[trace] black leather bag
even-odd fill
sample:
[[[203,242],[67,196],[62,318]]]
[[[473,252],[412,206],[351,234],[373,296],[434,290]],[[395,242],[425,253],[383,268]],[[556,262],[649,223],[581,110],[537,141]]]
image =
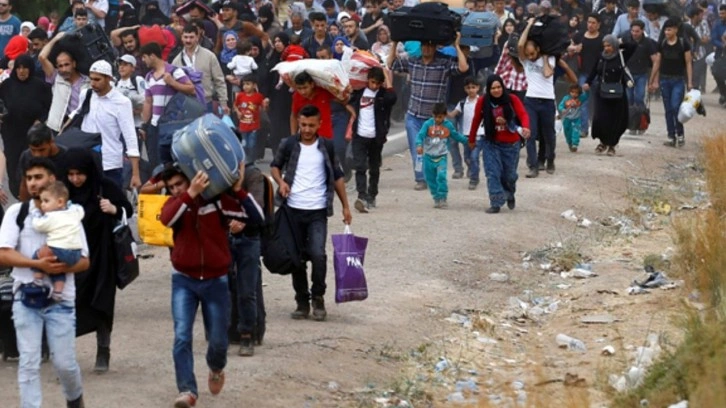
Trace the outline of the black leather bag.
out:
[[[461,28],[461,16],[457,13],[449,9],[447,4],[436,2],[427,2],[415,6],[407,10],[394,12],[390,14],[391,27],[391,39],[395,41],[420,41],[423,43],[431,42],[444,45],[451,43],[455,40],[457,31]]]
[[[299,251],[300,243],[294,222],[287,206],[283,204],[275,214],[275,230],[271,237],[263,241],[262,246],[262,256],[264,265],[271,273],[283,275],[291,274],[295,270],[301,267],[302,263],[302,257]]]
[[[601,82],[599,93],[601,98],[606,99],[618,99],[622,98],[624,94],[624,90],[623,86],[621,82]]]
[[[122,219],[118,226],[114,229],[113,233],[115,248],[115,252],[117,264],[116,277],[116,286],[122,290],[138,277],[140,271],[136,243],[128,223],[125,209],[123,209]]]

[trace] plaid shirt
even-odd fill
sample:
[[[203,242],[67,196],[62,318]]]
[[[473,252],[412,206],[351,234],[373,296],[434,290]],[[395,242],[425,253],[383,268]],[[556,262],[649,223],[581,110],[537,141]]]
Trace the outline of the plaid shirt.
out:
[[[430,118],[434,103],[445,102],[450,76],[460,74],[458,66],[458,61],[445,58],[438,57],[428,64],[424,64],[421,58],[397,58],[392,65],[392,70],[396,72],[407,73],[410,75],[410,83],[411,89],[408,108],[408,113],[418,118],[424,119]]]
[[[504,83],[505,88],[512,91],[526,91],[528,86],[524,68],[521,73],[517,71],[514,66],[506,48],[503,51],[494,73],[500,76]]]
[[[698,25],[694,25],[690,23],[694,28],[696,32],[701,39],[707,36],[710,37],[710,28],[707,21],[704,18]],[[694,44],[693,48],[693,60],[696,61],[706,57],[707,51],[703,44],[699,43],[700,44]]]

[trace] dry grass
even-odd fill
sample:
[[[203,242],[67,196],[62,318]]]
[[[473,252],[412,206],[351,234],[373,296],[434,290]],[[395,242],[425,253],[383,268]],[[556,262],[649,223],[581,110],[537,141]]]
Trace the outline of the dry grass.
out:
[[[700,407],[721,407],[726,399],[726,305],[723,298],[726,293],[726,181],[726,133],[705,140],[704,146],[704,162],[707,189],[711,200],[711,207],[705,210],[676,220],[674,238],[677,248],[672,264],[672,272],[685,280],[689,290],[697,294],[684,305],[679,324],[685,331],[684,341],[674,351],[664,353],[662,359],[652,366],[642,386],[626,394],[616,396],[615,407],[636,407],[641,399],[647,399],[651,406],[667,406],[682,399],[689,399],[689,406]],[[702,305],[694,311],[693,304]]]

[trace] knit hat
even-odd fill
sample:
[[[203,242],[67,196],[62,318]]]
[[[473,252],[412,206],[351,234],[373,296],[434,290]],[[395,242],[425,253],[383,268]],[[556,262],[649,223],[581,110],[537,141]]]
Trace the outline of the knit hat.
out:
[[[20,35],[16,35],[10,39],[5,49],[5,55],[9,60],[13,60],[22,54],[27,53],[29,45],[27,38]]]

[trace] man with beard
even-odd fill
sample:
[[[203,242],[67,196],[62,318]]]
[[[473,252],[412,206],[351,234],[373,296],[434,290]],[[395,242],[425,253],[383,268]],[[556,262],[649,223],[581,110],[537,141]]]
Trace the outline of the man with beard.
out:
[[[47,124],[54,132],[59,133],[69,114],[77,109],[80,105],[80,97],[90,86],[90,79],[78,71],[75,58],[68,52],[61,52],[56,56],[55,61],[50,61],[49,56],[55,43],[63,37],[65,33],[60,33],[44,46],[38,57],[47,82],[52,85],[53,97],[48,117]]]
[[[140,44],[137,30],[141,26],[137,25],[132,27],[123,27],[113,30],[110,34],[110,39],[112,43],[118,50],[120,56],[128,54],[133,56],[137,61],[141,61],[141,56],[139,52]],[[142,62],[136,65],[135,70],[136,75],[144,77],[149,70]]]
[[[39,54],[43,47],[48,43],[49,39],[46,31],[41,28],[37,27],[33,30],[32,30],[28,36],[28,40],[30,40],[31,44],[31,55],[35,63],[36,68],[35,70],[35,74],[38,78],[43,79],[44,75],[41,64],[38,59]]]

